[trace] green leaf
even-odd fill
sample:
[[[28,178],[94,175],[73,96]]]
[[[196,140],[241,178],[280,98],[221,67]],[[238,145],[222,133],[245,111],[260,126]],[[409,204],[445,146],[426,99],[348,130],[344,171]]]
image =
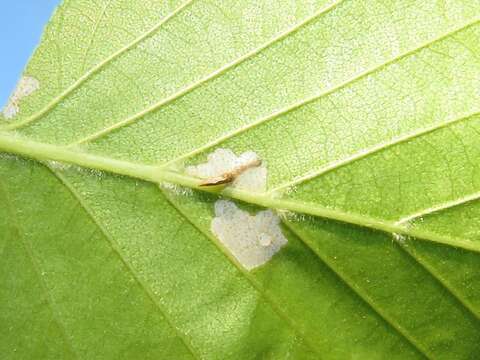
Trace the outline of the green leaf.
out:
[[[431,1],[339,0],[279,1],[223,1],[65,0],[56,12],[0,120],[0,278],[0,352],[5,359],[324,359],[415,359],[473,359],[480,353],[480,160],[480,3],[476,0]],[[256,152],[267,175],[267,190],[259,192],[233,185],[207,187],[188,170],[208,160],[215,151]],[[289,241],[279,251],[250,268],[232,247],[260,234],[270,250],[272,241]]]

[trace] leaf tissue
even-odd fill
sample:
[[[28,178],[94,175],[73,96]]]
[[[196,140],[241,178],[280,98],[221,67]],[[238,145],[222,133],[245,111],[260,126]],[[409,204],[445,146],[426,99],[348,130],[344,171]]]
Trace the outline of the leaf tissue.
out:
[[[480,4],[479,0],[305,0],[301,1],[227,0],[65,0],[56,11],[0,119],[0,355],[6,359],[477,359],[480,353]]]

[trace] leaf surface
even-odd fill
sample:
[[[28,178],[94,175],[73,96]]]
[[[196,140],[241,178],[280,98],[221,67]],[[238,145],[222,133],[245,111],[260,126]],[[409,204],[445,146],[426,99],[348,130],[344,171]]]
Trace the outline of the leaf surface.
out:
[[[0,350],[6,358],[53,358],[296,359],[393,358],[470,359],[480,352],[480,249],[479,214],[480,54],[480,6],[478,1],[285,1],[273,4],[266,1],[97,1],[67,0],[58,8],[24,74],[38,81],[38,89],[14,101],[19,113],[0,119],[0,231],[1,275]],[[270,207],[282,218],[281,231],[289,242],[264,265],[248,271],[211,229],[217,199],[228,199],[253,216]],[[238,154],[254,150],[268,170],[267,191],[258,193],[231,187],[207,188],[185,171],[187,166],[203,163],[215,149],[230,149]]]

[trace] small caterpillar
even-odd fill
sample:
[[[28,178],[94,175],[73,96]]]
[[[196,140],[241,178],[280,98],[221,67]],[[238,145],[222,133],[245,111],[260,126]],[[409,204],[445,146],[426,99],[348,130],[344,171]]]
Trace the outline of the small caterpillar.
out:
[[[254,158],[247,162],[239,165],[228,171],[219,176],[218,176],[203,180],[200,184],[200,186],[215,186],[228,184],[232,182],[240,175],[245,171],[250,168],[260,166],[262,162],[259,158]]]

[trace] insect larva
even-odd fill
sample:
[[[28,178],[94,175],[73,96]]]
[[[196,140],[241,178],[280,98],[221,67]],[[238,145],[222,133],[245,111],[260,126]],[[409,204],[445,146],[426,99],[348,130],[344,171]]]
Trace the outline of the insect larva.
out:
[[[228,184],[232,182],[241,174],[248,169],[261,165],[261,160],[258,158],[254,158],[247,162],[238,165],[232,169],[222,174],[222,175],[203,180],[200,184],[200,186],[215,186]]]

